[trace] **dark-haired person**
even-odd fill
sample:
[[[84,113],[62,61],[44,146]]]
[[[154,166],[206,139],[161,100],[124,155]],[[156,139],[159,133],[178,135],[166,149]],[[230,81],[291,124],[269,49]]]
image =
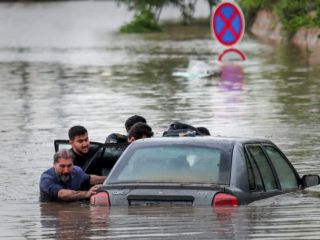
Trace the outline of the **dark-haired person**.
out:
[[[139,122],[135,124],[134,124],[129,131],[128,136],[128,142],[130,142],[130,143],[136,140],[144,138],[149,138],[153,136],[153,132],[151,127],[145,123]]]
[[[106,178],[105,176],[89,175],[83,172],[81,168],[73,165],[73,154],[70,150],[62,149],[54,154],[53,167],[49,168],[49,169],[42,173],[39,184],[40,190],[40,201],[44,202],[51,201],[75,201],[85,199],[89,199],[91,195],[95,194],[97,189],[100,186],[96,184],[102,184]]]
[[[204,136],[210,136],[211,135],[209,130],[205,127],[197,127],[197,130]]]
[[[100,175],[102,174],[101,160],[101,153],[97,147],[91,147],[88,135],[88,131],[85,127],[77,125],[70,128],[68,133],[69,137],[69,142],[72,148],[71,149],[74,155],[74,165],[78,166],[86,170],[86,173]]]
[[[128,141],[128,137],[129,136],[116,133],[113,133],[106,137],[105,143],[127,143]],[[146,119],[143,117],[139,115],[134,115],[130,117],[125,121],[125,128],[128,134],[133,125],[139,122],[143,123],[147,123]]]

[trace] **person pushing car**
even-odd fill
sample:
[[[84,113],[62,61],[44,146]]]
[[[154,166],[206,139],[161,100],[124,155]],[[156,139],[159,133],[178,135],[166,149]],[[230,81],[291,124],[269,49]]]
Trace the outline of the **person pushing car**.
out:
[[[78,166],[74,166],[73,161],[73,155],[70,150],[62,149],[54,154],[53,160],[53,167],[50,168],[42,173],[39,184],[40,190],[40,201],[44,202],[53,201],[75,201],[85,199],[89,199],[95,193],[100,185],[97,184],[102,184],[106,178],[105,176],[91,175],[84,173],[82,169]]]

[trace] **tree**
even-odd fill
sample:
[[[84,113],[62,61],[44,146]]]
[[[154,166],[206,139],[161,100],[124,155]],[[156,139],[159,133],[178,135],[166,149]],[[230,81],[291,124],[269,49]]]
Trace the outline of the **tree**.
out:
[[[207,1],[209,5],[210,13],[210,17],[212,14],[213,7],[217,5],[219,1],[220,0],[207,0]]]
[[[170,5],[179,9],[181,13],[183,24],[190,24],[194,18],[195,8],[198,0],[115,0],[120,4],[125,4],[130,11],[134,11],[134,17],[132,21],[120,29],[123,32],[141,32],[160,31],[161,29],[159,22],[160,16],[162,11],[165,6],[170,6]],[[205,0],[209,3],[210,17],[211,15],[213,6],[217,4],[218,0]]]

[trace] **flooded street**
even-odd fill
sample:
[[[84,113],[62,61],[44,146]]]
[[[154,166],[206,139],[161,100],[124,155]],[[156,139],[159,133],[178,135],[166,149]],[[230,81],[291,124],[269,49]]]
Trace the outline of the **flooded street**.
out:
[[[185,27],[172,25],[165,32],[145,35],[121,34],[117,32],[120,26],[131,19],[132,13],[112,2],[90,1],[86,2],[20,3],[0,3],[0,130],[2,138],[0,162],[1,183],[0,188],[0,239],[192,239],[320,239],[320,197],[314,194],[297,192],[257,202],[247,206],[221,211],[209,208],[179,208],[128,207],[108,209],[90,206],[86,203],[58,204],[39,204],[39,179],[42,172],[52,166],[53,139],[67,139],[67,130],[74,125],[83,125],[88,129],[91,140],[103,142],[108,134],[114,132],[124,133],[124,122],[130,115],[139,114],[146,118],[159,137],[172,120],[178,120],[197,126],[206,126],[214,136],[241,136],[267,138],[277,144],[288,157],[301,175],[309,173],[320,174],[320,65],[309,65],[304,53],[289,44],[273,45],[259,41],[247,35],[238,47],[246,54],[248,60],[237,69],[223,68],[220,76],[200,79],[189,79],[173,76],[174,72],[187,67],[190,60],[200,60],[212,64],[223,50],[211,38],[209,26]],[[164,10],[164,18],[177,18],[178,12]],[[205,6],[199,6],[200,15],[204,17],[209,13]],[[237,71],[237,77],[232,77],[233,71]]]

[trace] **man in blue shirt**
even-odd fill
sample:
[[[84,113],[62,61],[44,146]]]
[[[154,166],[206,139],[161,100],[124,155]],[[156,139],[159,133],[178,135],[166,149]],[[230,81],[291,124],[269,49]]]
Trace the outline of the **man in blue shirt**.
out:
[[[95,194],[99,186],[98,184],[103,183],[106,177],[105,176],[89,175],[83,172],[81,168],[73,165],[73,154],[69,150],[63,149],[54,154],[54,162],[53,167],[49,169],[42,173],[40,180],[40,201],[74,201],[84,199],[88,199],[94,194]]]

